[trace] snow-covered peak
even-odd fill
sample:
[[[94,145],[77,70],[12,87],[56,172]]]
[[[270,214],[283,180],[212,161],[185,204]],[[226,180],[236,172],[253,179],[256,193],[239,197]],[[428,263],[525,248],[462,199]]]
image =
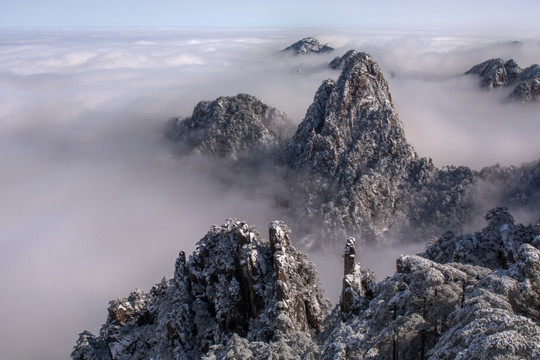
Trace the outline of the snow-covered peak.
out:
[[[316,39],[312,37],[306,37],[294,43],[281,51],[286,52],[293,52],[297,55],[313,53],[319,53],[330,52],[335,49],[326,44],[322,44]]]

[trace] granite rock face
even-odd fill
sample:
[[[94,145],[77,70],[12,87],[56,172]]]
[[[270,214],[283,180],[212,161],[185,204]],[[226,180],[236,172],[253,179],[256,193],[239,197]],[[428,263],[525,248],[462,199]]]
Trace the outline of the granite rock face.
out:
[[[540,66],[536,64],[524,69],[520,68],[516,62],[512,59],[507,61],[498,58],[488,60],[480,64],[474,66],[464,74],[469,74],[478,75],[481,79],[482,87],[490,88],[503,87],[515,87],[510,95],[510,100],[517,102],[527,103],[535,101],[540,92]]]
[[[293,44],[282,50],[284,52],[292,52],[296,55],[301,55],[313,53],[322,53],[334,51],[334,49],[326,44],[322,44],[316,39],[312,37],[308,37],[298,41]]]
[[[355,234],[360,233],[365,241],[380,242],[407,232],[412,228],[440,231],[446,227],[457,228],[471,208],[466,194],[472,185],[473,176],[470,169],[462,167],[435,168],[429,159],[418,157],[406,139],[402,124],[392,104],[388,85],[379,67],[368,54],[351,51],[335,62],[342,70],[337,81],[327,80],[320,86],[308,111],[282,156],[282,162],[296,173],[301,173],[299,184],[290,199],[294,209],[298,209],[298,216],[308,223],[331,229],[346,229]]]
[[[446,234],[428,248],[422,256],[401,256],[396,263],[396,274],[374,285],[362,272],[358,263],[352,273],[345,272],[344,290],[354,293],[354,288],[358,289],[356,294],[346,296],[353,303],[341,304],[341,316],[336,317],[322,345],[322,359],[487,359],[534,359],[540,356],[540,333],[538,304],[540,293],[540,250],[532,244],[539,238],[540,228],[535,226],[514,225],[512,216],[504,208],[497,208],[490,211],[486,217],[490,223],[482,232],[463,236],[453,243]],[[457,252],[461,255],[458,262],[453,262],[451,258]],[[362,286],[351,287],[351,282]],[[344,311],[350,309],[355,309],[353,313]],[[346,249],[346,264],[347,258],[348,241]]]
[[[540,355],[540,226],[515,224],[512,216],[503,208],[494,208],[487,214],[488,226],[480,232],[453,238],[447,233],[429,246],[423,254],[397,258],[395,274],[378,283],[370,269],[364,269],[355,261],[356,249],[354,238],[346,239],[342,298],[331,314],[329,302],[324,299],[313,264],[292,246],[289,229],[282,221],[270,223],[268,243],[251,227],[239,220],[230,220],[220,227],[214,226],[198,244],[197,250],[188,258],[181,252],[176,262],[174,278],[163,280],[148,292],[135,291],[126,298],[111,301],[106,322],[97,337],[86,331],[81,333],[71,355],[72,359],[279,359],[452,359],[458,358],[537,359]]]
[[[314,345],[316,336],[322,331],[324,321],[330,309],[330,302],[323,297],[314,265],[290,243],[288,227],[279,221],[270,224],[270,242],[263,240],[256,230],[239,220],[229,220],[223,225],[213,227],[197,245],[197,250],[187,259],[182,251],[176,262],[174,278],[164,279],[149,292],[135,291],[129,297],[110,301],[107,320],[97,337],[85,331],[81,334],[72,355],[73,359],[148,359],[239,358],[289,358],[294,359],[315,358],[318,348]]]
[[[350,49],[352,50],[347,51],[344,55],[340,57],[336,57],[329,63],[329,67],[336,70],[343,70],[348,62],[355,58],[358,53],[356,50]]]
[[[291,132],[290,122],[285,114],[265,104],[260,100],[253,96],[245,94],[240,94],[230,97],[221,97],[213,101],[201,101],[195,107],[191,116],[185,119],[179,117],[169,120],[166,131],[166,137],[174,141],[178,146],[181,153],[200,153],[225,158],[242,158],[250,155],[254,152],[271,153],[282,147]]]
[[[224,173],[226,183],[241,183],[239,179],[250,178],[254,171],[271,173],[277,185],[271,201],[282,207],[284,217],[296,230],[302,246],[332,247],[343,238],[354,236],[361,242],[385,243],[433,237],[447,230],[458,232],[471,220],[481,220],[486,210],[494,206],[507,205],[513,210],[537,211],[540,198],[540,168],[538,162],[515,167],[491,166],[476,172],[464,166],[436,168],[429,158],[419,158],[406,139],[402,124],[393,106],[388,85],[378,65],[369,55],[352,50],[330,62],[341,72],[337,80],[326,79],[318,89],[304,119],[298,126],[294,135],[284,114],[252,96],[243,94],[232,97],[223,97],[211,102],[200,102],[195,108],[191,117],[171,119],[167,133],[182,153],[202,153],[218,159],[220,165],[233,170]],[[496,59],[474,67],[471,72],[485,77],[487,86],[499,86],[522,79],[533,82],[538,70],[535,66],[522,70],[513,62]],[[492,201],[485,206],[486,191]],[[241,176],[242,170],[251,176]]]
[[[493,88],[510,85],[519,78],[521,72],[523,71],[513,59],[506,61],[506,63],[503,59],[498,58],[494,59],[491,59],[474,66],[464,74],[471,74],[478,75],[481,79],[482,87]]]

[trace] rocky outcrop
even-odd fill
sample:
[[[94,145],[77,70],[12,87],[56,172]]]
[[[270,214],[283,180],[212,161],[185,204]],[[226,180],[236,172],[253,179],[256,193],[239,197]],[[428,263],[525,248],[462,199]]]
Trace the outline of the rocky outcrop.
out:
[[[237,159],[261,153],[273,153],[283,146],[291,132],[291,125],[285,114],[265,104],[260,100],[253,96],[245,94],[241,94],[231,97],[221,97],[213,101],[201,101],[195,107],[191,116],[185,119],[180,117],[171,119],[167,124],[166,137],[176,142],[181,153],[200,153],[220,157]]]
[[[300,55],[314,53],[322,53],[334,51],[334,49],[326,44],[322,44],[316,39],[312,37],[308,37],[298,41],[293,44],[282,50],[284,52],[292,52],[296,55]]]
[[[344,274],[342,292],[340,302],[341,317],[345,319],[358,314],[367,307],[373,295],[373,290],[376,284],[376,275],[370,270],[361,268],[359,263],[356,263],[356,258],[355,239],[351,237],[347,239],[344,257]]]
[[[540,356],[540,333],[538,303],[540,292],[538,281],[540,274],[540,250],[529,243],[531,238],[539,239],[540,228],[513,224],[513,219],[505,210],[500,208],[489,211],[487,218],[490,224],[482,232],[462,237],[467,240],[477,236],[476,246],[462,247],[459,262],[445,261],[449,255],[447,247],[451,245],[446,234],[426,250],[423,256],[401,256],[396,263],[397,270],[395,275],[370,287],[370,294],[361,289],[356,296],[348,296],[354,303],[346,305],[357,309],[353,316],[349,314],[334,323],[322,346],[322,359],[452,359],[460,358],[533,359]],[[508,266],[493,260],[502,242],[516,249]],[[348,240],[346,250],[346,256],[350,244]],[[478,248],[480,242],[484,243],[482,247]]]
[[[363,240],[377,242],[405,233],[411,228],[419,228],[431,231],[447,227],[456,228],[470,209],[466,196],[472,182],[472,172],[465,168],[452,168],[436,169],[429,159],[419,158],[406,140],[402,124],[393,107],[388,85],[379,67],[368,54],[351,51],[344,56],[339,65],[343,69],[337,81],[327,80],[320,86],[306,115],[284,152],[282,162],[297,173],[305,173],[290,199],[295,208],[300,210],[298,216],[311,223],[322,224],[322,228],[347,229],[352,233],[361,233]]]
[[[446,233],[437,241],[426,249],[424,257],[442,263],[452,262],[477,265],[492,269],[506,269],[514,262],[520,247],[524,243],[531,244],[540,229],[531,226],[515,225],[513,217],[508,212],[507,208],[496,208],[489,211],[485,218],[488,220],[488,226],[479,233],[473,235],[457,236],[450,232]]]
[[[214,226],[197,245],[197,249],[187,261],[183,252],[178,256],[173,279],[164,279],[148,293],[136,291],[126,298],[111,301],[108,312],[108,318],[97,337],[87,332],[82,332],[72,355],[72,359],[139,359],[160,358],[171,359],[206,358],[270,358],[280,357],[301,359],[318,354],[315,338],[321,330],[330,307],[329,301],[324,298],[318,283],[318,275],[312,263],[290,243],[288,227],[279,221],[270,225],[270,243],[264,240],[253,228],[238,220],[230,220],[220,227]]]
[[[331,314],[329,302],[324,299],[313,264],[292,246],[288,227],[280,220],[270,223],[268,243],[251,227],[239,220],[228,220],[222,227],[214,226],[198,244],[197,249],[187,260],[183,252],[178,255],[173,279],[164,279],[147,293],[135,290],[129,297],[111,301],[106,322],[97,337],[86,331],[81,333],[71,355],[72,359],[100,360],[107,359],[353,359],[453,359],[457,358],[536,359],[540,354],[540,226],[515,224],[512,216],[503,208],[496,208],[487,213],[488,226],[479,233],[454,237],[445,234],[419,255],[401,256],[396,262],[396,274],[377,283],[373,273],[356,262],[356,246],[353,237],[346,240],[342,299]]]
[[[535,78],[528,80],[521,81],[514,89],[510,95],[510,99],[514,101],[525,103],[529,103],[535,101],[540,95],[540,71],[539,76]]]
[[[329,63],[329,67],[336,70],[343,70],[348,62],[355,58],[358,53],[356,50],[350,49],[352,50],[347,51],[344,55],[340,57],[336,57]]]
[[[487,88],[506,87],[513,86],[514,88],[509,98],[514,101],[526,103],[535,101],[540,92],[540,66],[536,64],[522,70],[513,59],[506,61],[498,58],[488,60],[480,64],[474,66],[464,74],[469,74],[478,75],[481,79],[482,86]]]
[[[505,62],[503,59],[498,58],[494,59],[491,59],[474,66],[464,74],[469,74],[478,75],[481,79],[481,83],[483,87],[492,88],[508,86],[518,79],[522,70],[514,60],[512,59]]]
[[[337,80],[326,79],[318,89],[304,119],[290,139],[286,116],[251,96],[243,94],[200,103],[196,106],[191,117],[184,119],[176,118],[169,122],[168,134],[182,152],[207,154],[219,158],[221,168],[230,169],[217,175],[229,184],[238,183],[242,187],[255,171],[270,173],[278,185],[270,200],[282,207],[283,215],[299,235],[301,246],[332,247],[346,237],[355,236],[360,241],[381,244],[391,241],[404,241],[435,236],[446,230],[458,232],[470,221],[480,220],[488,207],[504,205],[527,211],[540,209],[540,168],[537,163],[505,168],[494,166],[476,172],[464,166],[436,168],[429,158],[419,158],[406,139],[402,124],[393,106],[388,85],[378,65],[369,55],[352,50],[330,62],[332,66],[342,70]],[[495,87],[524,78],[531,82],[540,70],[534,66],[521,70],[515,62],[496,59],[474,67],[471,72],[485,77],[487,86]],[[485,206],[486,190],[492,203]],[[276,157],[280,166],[274,166]]]

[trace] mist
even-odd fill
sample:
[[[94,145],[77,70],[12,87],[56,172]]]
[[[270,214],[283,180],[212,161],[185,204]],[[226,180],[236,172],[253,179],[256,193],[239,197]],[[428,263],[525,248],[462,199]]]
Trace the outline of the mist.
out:
[[[3,290],[0,313],[3,323],[0,340],[3,356],[10,359],[48,358],[68,358],[79,332],[86,329],[96,333],[105,320],[108,301],[125,295],[137,288],[147,290],[164,276],[171,277],[179,249],[190,253],[212,224],[221,224],[228,218],[240,218],[257,227],[265,239],[268,223],[281,217],[271,200],[275,182],[257,173],[242,187],[231,186],[222,181],[220,162],[199,156],[177,157],[162,136],[165,120],[176,115],[189,116],[197,102],[246,92],[287,113],[295,125],[301,121],[320,83],[327,78],[337,78],[339,73],[326,67],[330,60],[351,48],[370,53],[387,75],[394,103],[405,127],[406,135],[420,155],[432,157],[436,165],[453,164],[480,167],[496,163],[515,164],[540,158],[540,143],[534,140],[540,126],[535,117],[539,105],[521,106],[505,104],[506,89],[489,92],[479,89],[477,80],[460,75],[475,64],[492,57],[514,58],[523,68],[540,59],[538,41],[525,39],[520,47],[513,49],[506,39],[495,39],[399,34],[353,33],[349,31],[306,32],[297,29],[223,29],[88,29],[0,30],[0,164],[2,168],[0,218],[0,279]],[[312,254],[319,267],[327,295],[336,303],[341,289],[342,248],[329,255]],[[366,250],[359,256],[362,266],[374,268],[380,278],[392,274],[398,254],[422,251],[422,242],[409,249]],[[314,36],[338,49],[331,54],[297,57],[278,52],[304,36]]]

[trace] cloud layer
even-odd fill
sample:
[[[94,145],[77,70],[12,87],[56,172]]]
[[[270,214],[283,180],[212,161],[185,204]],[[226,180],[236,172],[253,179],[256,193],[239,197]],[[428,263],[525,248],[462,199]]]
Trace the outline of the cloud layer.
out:
[[[522,107],[504,104],[505,90],[487,92],[480,90],[474,78],[459,76],[471,66],[490,57],[514,58],[523,68],[540,58],[538,42],[529,40],[518,47],[500,39],[413,36],[400,34],[354,34],[347,32],[317,34],[283,30],[147,29],[112,29],[67,30],[23,31],[1,30],[0,35],[0,164],[2,168],[0,218],[0,281],[5,292],[0,304],[0,316],[3,320],[0,341],[6,359],[67,358],[80,330],[87,329],[96,332],[105,319],[108,299],[127,295],[134,288],[148,289],[163,276],[172,276],[175,257],[181,248],[190,253],[211,224],[221,224],[226,218],[239,217],[258,227],[265,237],[267,223],[280,217],[267,195],[273,191],[272,182],[255,173],[246,183],[246,192],[225,185],[219,164],[202,158],[175,158],[160,135],[166,119],[177,115],[188,116],[198,100],[212,100],[219,96],[249,93],[287,113],[296,124],[301,120],[320,82],[339,75],[326,67],[327,62],[351,48],[371,53],[387,74],[393,98],[411,143],[422,156],[431,156],[437,165],[452,164],[479,167],[495,163],[516,164],[540,157],[540,145],[536,139],[540,125],[535,117],[539,106]],[[320,34],[319,39],[339,48],[334,54],[300,57],[281,55],[278,51],[301,37]],[[330,297],[336,301],[341,281],[341,248],[327,258],[316,255]],[[374,266],[381,277],[392,273],[400,248],[388,254],[375,250],[366,251],[366,266]]]

